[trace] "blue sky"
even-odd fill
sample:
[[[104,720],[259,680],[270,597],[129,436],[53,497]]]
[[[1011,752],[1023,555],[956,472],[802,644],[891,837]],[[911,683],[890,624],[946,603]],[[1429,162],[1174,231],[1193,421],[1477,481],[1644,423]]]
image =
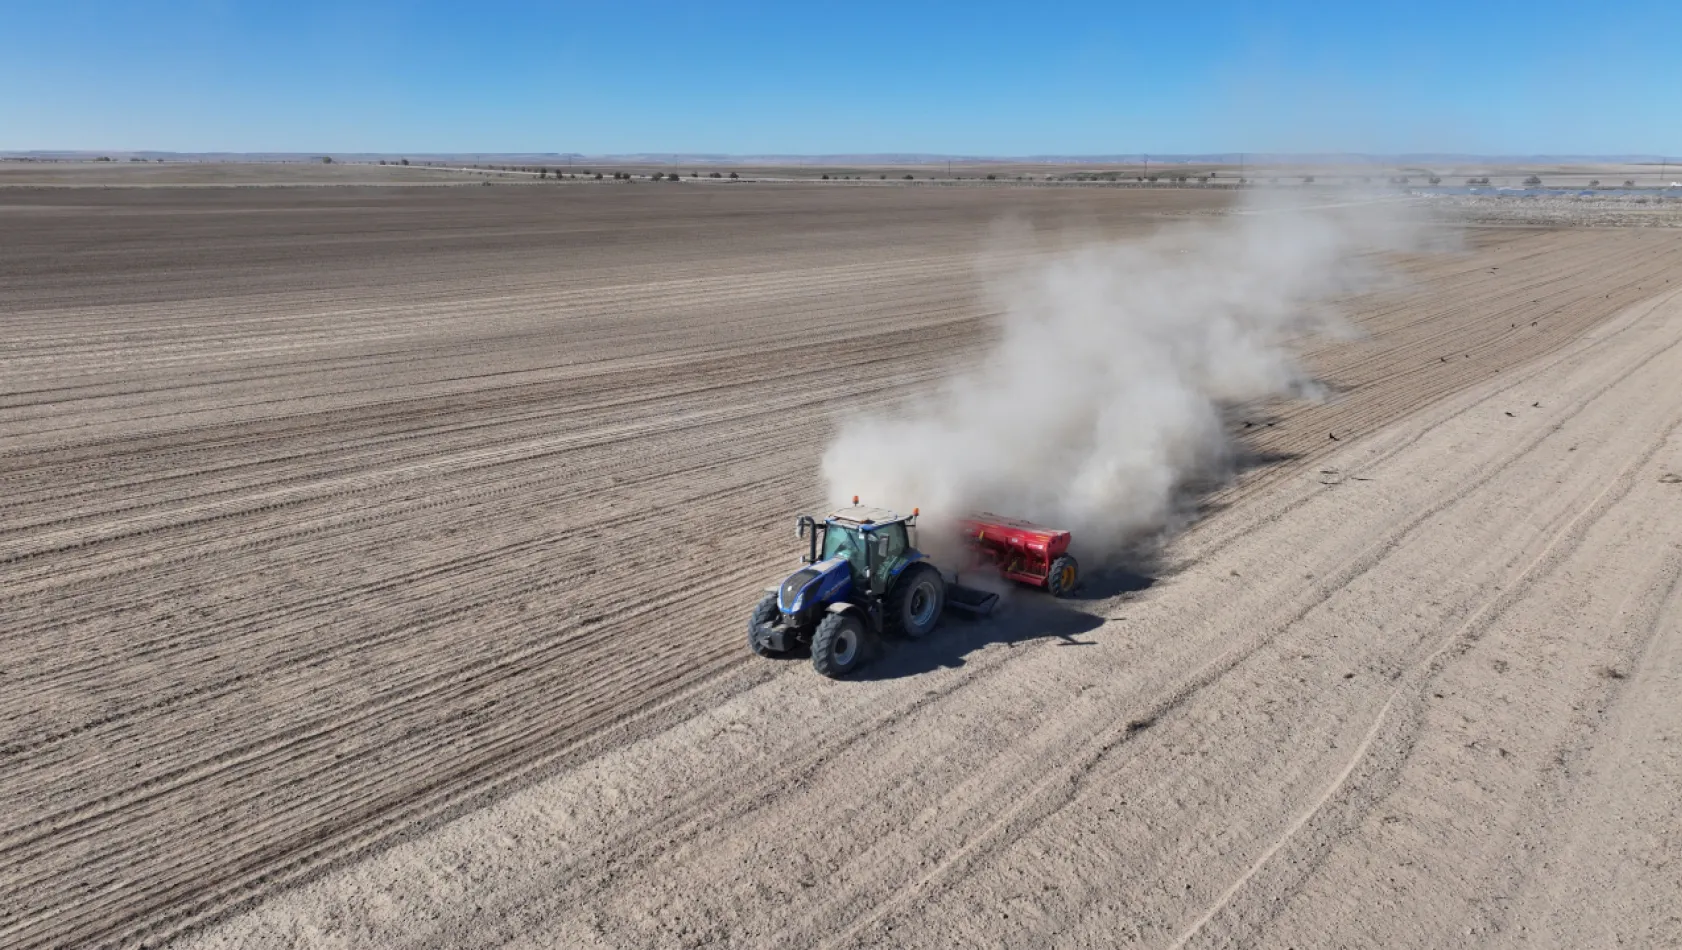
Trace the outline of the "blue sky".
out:
[[[705,3],[317,2],[4,0],[0,5],[0,148],[433,152],[460,151],[785,153],[909,152],[1000,155],[1352,150],[1682,155],[1682,0],[1475,2],[1242,2],[1077,6],[1013,3],[768,6],[717,0]]]

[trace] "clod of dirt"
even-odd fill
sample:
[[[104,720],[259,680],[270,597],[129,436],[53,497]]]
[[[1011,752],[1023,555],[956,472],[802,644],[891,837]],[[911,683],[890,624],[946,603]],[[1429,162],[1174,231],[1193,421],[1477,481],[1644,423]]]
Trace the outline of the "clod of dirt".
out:
[[[1603,678],[1617,680],[1622,680],[1627,678],[1627,674],[1615,668],[1603,666],[1598,669],[1597,674]]]
[[[1682,474],[1670,473],[1665,473],[1658,478],[1659,483],[1670,484],[1682,483]]]
[[[1135,719],[1127,723],[1126,730],[1129,735],[1149,728],[1155,724],[1154,718]]]

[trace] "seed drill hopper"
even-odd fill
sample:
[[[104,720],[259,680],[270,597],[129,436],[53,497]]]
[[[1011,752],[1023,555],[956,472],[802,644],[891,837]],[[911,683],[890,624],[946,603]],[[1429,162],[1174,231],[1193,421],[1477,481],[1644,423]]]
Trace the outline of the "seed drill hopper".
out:
[[[960,525],[971,559],[970,570],[980,567],[990,568],[1008,580],[1044,589],[1056,597],[1066,597],[1072,594],[1079,580],[1078,562],[1068,553],[1072,535],[1068,531],[1043,527],[1026,521],[983,512],[961,520]]]

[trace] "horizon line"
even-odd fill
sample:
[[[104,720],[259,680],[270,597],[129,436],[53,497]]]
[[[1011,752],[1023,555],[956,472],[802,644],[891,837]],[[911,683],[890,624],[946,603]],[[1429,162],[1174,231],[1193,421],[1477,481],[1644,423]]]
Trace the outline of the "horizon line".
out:
[[[1387,153],[1326,151],[1304,152],[1194,152],[1075,154],[988,155],[912,152],[814,153],[733,153],[657,151],[605,153],[516,151],[441,151],[279,150],[48,149],[0,149],[0,160],[87,160],[113,156],[188,160],[227,159],[252,161],[389,160],[411,159],[469,161],[589,161],[601,163],[677,164],[701,162],[748,164],[757,162],[918,164],[951,163],[982,164],[1043,163],[1213,163],[1322,162],[1383,163],[1437,161],[1504,163],[1614,162],[1626,164],[1670,164],[1666,155],[1650,153],[1495,153],[1417,152]]]

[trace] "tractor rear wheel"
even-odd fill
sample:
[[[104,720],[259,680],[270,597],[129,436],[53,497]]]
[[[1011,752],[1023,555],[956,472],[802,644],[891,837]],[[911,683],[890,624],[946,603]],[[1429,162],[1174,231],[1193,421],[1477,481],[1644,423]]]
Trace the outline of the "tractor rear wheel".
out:
[[[927,564],[920,563],[909,566],[895,584],[887,599],[884,623],[891,633],[913,639],[919,639],[932,632],[939,621],[944,604],[945,592],[944,580],[935,568]]]
[[[780,612],[776,593],[767,593],[756,606],[748,624],[749,645],[752,652],[761,656],[772,657],[785,655],[785,651],[774,650],[767,643],[764,634],[774,627],[779,617]]]
[[[1057,558],[1051,563],[1046,583],[1046,589],[1053,597],[1064,598],[1072,595],[1079,581],[1078,564],[1073,557],[1066,555]]]
[[[828,613],[817,627],[811,640],[811,652],[814,669],[819,673],[832,678],[843,676],[856,668],[862,661],[865,651],[865,626],[857,617],[847,613]]]

